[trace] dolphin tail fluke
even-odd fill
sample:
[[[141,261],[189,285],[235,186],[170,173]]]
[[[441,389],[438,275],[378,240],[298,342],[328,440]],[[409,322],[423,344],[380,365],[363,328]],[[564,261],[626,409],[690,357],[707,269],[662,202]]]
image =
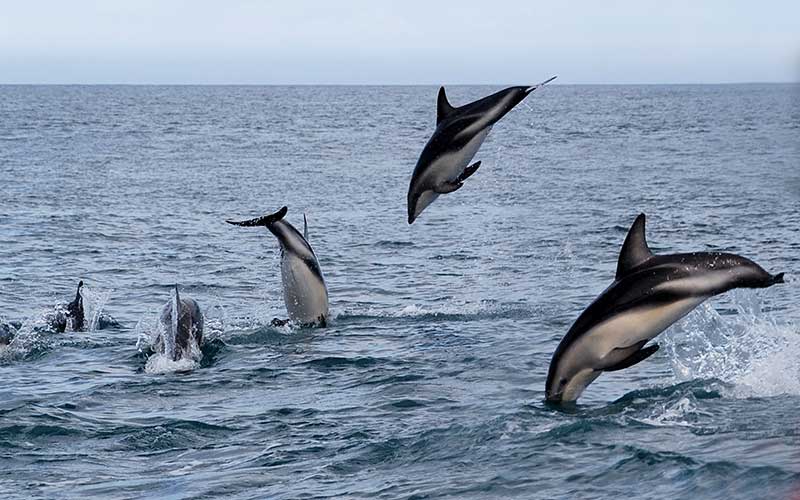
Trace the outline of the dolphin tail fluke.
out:
[[[785,283],[784,277],[785,273],[782,272],[777,274],[773,276],[772,284],[780,284]]]
[[[603,368],[603,371],[616,371],[628,368],[648,358],[660,349],[658,344],[654,344],[638,350],[631,355],[616,364],[606,368]]]
[[[84,285],[84,281],[80,280],[77,287],[76,295],[75,299],[77,300],[82,298],[81,294],[81,290]]]
[[[551,82],[557,78],[557,76],[554,76],[536,85],[527,88],[525,91],[526,94],[529,94],[539,88]]]
[[[275,213],[252,219],[243,221],[238,221],[226,220],[227,223],[234,225],[245,227],[268,226],[284,218],[288,210],[289,209],[285,206]]]

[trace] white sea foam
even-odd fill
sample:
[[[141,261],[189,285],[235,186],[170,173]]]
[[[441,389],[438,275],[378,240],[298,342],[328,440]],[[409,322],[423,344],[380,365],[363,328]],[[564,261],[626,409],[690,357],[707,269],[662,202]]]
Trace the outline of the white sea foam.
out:
[[[669,401],[662,404],[658,404],[654,407],[650,416],[638,420],[649,425],[669,427],[675,426],[686,427],[692,427],[696,417],[701,415],[710,416],[710,413],[699,410],[696,400],[693,396],[687,395],[676,401]]]
[[[800,395],[800,365],[796,362],[800,355],[800,331],[796,325],[778,323],[774,317],[762,311],[760,294],[752,291],[738,291],[731,295],[737,314],[722,316],[708,303],[701,305],[666,335],[663,344],[672,364],[674,373],[678,381],[715,378],[732,385],[732,397],[765,397],[786,394]]]

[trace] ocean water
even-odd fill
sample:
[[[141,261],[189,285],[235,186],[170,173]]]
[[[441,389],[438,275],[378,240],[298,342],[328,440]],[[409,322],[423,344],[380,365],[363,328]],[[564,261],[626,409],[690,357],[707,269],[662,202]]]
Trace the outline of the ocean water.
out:
[[[435,87],[0,86],[0,318],[23,323],[15,341],[0,352],[0,489],[1,498],[505,498],[790,499],[800,494],[800,125],[800,85],[646,86],[551,86],[536,92],[496,125],[477,156],[483,167],[456,193],[440,197],[412,226],[407,225],[405,196],[413,166],[435,125]],[[600,377],[572,410],[544,405],[544,384],[551,353],[579,313],[611,282],[625,231],[639,212],[648,214],[648,239],[655,252],[722,250],[746,255],[772,272],[787,272],[788,284],[759,291],[735,291],[708,301],[657,339],[663,348],[640,366]],[[284,317],[277,241],[265,230],[232,227],[224,219],[260,216],[284,206],[296,226],[308,215],[310,236],[329,286],[333,319],[326,330],[271,327],[272,317]],[[198,362],[174,363],[145,355],[150,333],[174,282],[199,302],[206,316],[208,341]],[[87,317],[112,316],[120,325],[84,333],[46,334],[36,328],[56,303],[71,300],[78,279],[86,281]],[[500,87],[451,87],[447,93],[455,105],[489,94]]]

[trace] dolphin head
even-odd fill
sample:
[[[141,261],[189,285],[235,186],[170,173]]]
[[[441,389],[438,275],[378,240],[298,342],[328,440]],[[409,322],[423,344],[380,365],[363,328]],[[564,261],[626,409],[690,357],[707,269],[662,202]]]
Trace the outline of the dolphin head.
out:
[[[427,190],[420,192],[420,188],[417,186],[409,190],[407,201],[408,213],[408,224],[412,224],[415,220],[422,212],[426,208],[438,197],[438,194],[431,190]]]
[[[591,368],[588,363],[582,361],[580,348],[574,344],[564,349],[559,348],[554,354],[550,364],[545,390],[546,400],[554,403],[573,402],[578,399],[586,387],[602,373]]]

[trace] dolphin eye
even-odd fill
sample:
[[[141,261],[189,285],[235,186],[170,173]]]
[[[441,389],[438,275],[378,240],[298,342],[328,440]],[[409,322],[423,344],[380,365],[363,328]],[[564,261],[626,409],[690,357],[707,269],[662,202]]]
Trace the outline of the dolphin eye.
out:
[[[559,382],[559,388],[561,388],[565,386],[567,382],[567,380],[566,378],[562,378]]]

